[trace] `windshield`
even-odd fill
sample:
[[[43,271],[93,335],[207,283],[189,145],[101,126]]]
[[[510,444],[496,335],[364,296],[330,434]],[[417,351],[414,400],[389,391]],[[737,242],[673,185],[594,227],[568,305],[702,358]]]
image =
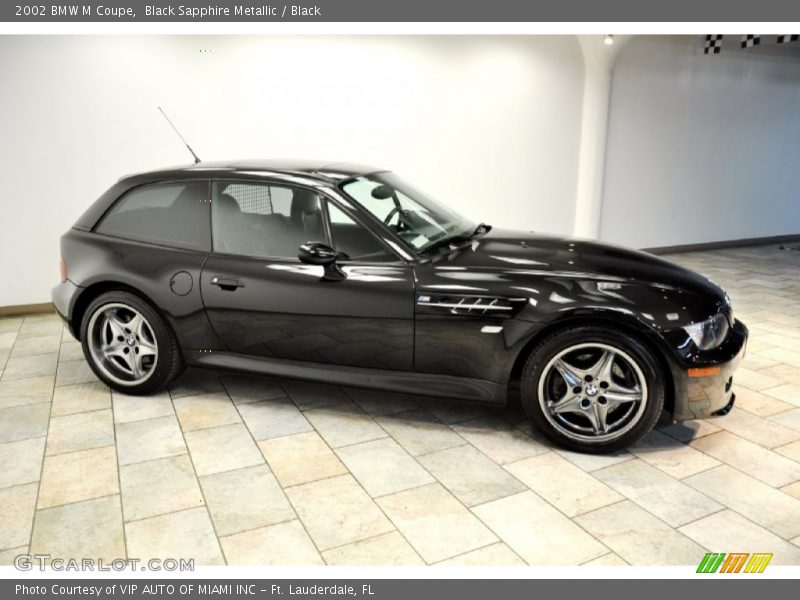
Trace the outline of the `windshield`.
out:
[[[383,222],[414,250],[420,252],[451,239],[459,239],[472,235],[477,226],[404,182],[392,173],[378,173],[352,179],[344,183],[341,188],[347,195]]]

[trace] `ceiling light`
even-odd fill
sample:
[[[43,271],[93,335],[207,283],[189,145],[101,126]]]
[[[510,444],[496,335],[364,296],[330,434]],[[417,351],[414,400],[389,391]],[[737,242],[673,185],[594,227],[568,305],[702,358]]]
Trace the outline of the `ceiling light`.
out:
[[[614,36],[610,34],[607,34],[604,38],[604,44],[609,46],[614,44]]]

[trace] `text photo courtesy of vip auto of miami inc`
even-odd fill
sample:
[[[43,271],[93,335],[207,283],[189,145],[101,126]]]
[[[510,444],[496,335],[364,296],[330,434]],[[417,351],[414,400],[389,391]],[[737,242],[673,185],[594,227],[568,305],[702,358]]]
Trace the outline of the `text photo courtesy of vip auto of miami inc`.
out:
[[[559,15],[557,24],[465,13],[464,22],[439,22],[396,7],[381,20],[377,3],[352,17],[356,2],[320,3],[321,17],[285,18],[278,12],[258,16],[177,15],[200,5],[167,3],[145,19],[145,5],[130,2],[131,16],[112,19],[27,12],[0,22],[0,179],[4,197],[0,237],[0,573],[17,596],[383,596],[443,593],[530,593],[534,577],[570,586],[643,584],[630,577],[669,579],[664,588],[755,579],[767,586],[800,573],[800,40],[794,20],[761,22],[754,11],[699,24],[674,18],[669,32],[650,21],[591,24]]]

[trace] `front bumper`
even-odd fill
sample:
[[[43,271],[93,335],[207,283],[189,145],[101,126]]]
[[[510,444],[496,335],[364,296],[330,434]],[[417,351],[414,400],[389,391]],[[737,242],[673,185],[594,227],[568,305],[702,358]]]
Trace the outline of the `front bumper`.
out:
[[[721,416],[728,413],[732,409],[735,398],[732,388],[734,374],[745,352],[748,335],[747,327],[737,319],[724,343],[712,352],[690,365],[682,365],[675,363],[671,365],[674,385],[674,407],[672,416],[674,420],[683,420]],[[698,376],[689,376],[692,369],[701,370]]]

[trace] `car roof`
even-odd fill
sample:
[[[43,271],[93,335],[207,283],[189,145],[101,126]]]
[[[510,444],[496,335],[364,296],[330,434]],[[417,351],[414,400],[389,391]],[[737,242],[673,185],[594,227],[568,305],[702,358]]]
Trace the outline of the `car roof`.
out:
[[[271,173],[289,175],[297,175],[319,180],[326,183],[334,183],[355,177],[386,170],[377,167],[355,163],[320,161],[280,159],[247,159],[243,160],[211,161],[202,161],[198,163],[165,168],[127,176],[122,179],[134,178],[155,180],[168,178],[177,175],[184,176],[201,172],[209,172],[216,176],[220,174],[234,175],[239,174],[257,173],[267,175]]]

